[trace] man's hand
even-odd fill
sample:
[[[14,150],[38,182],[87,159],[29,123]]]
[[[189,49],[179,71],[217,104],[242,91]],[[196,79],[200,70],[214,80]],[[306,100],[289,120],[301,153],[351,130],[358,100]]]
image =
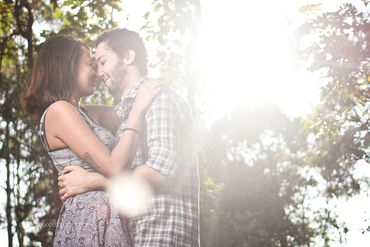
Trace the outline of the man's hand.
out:
[[[66,166],[63,170],[64,174],[58,177],[59,194],[61,197],[62,201],[66,201],[70,197],[84,193],[91,190],[91,187],[93,179],[93,174],[80,167],[76,166]]]

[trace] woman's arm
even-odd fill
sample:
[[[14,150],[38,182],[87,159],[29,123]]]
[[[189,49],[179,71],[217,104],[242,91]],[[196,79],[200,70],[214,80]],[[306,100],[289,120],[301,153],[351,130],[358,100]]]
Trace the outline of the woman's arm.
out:
[[[48,139],[56,138],[70,148],[82,159],[99,172],[107,176],[111,176],[122,169],[131,162],[133,154],[136,150],[137,141],[138,141],[137,133],[130,131],[124,131],[116,147],[111,151],[102,143],[80,115],[73,107],[71,104],[65,101],[58,101],[51,105],[46,116],[45,125],[47,135],[51,134],[53,137],[47,136]],[[144,109],[133,107],[127,122],[127,127],[137,129],[141,129],[141,125],[143,124],[145,112]]]
[[[60,100],[54,103],[49,108],[45,120],[45,130],[50,144],[59,143],[70,148],[82,159],[99,172],[107,176],[111,176],[120,171],[132,161],[133,155],[135,153],[138,140],[138,135],[135,131],[129,130],[123,132],[118,143],[112,152],[102,143],[80,115],[69,102]],[[133,105],[126,124],[127,128],[135,129],[140,131],[144,121],[144,116],[154,97],[158,94],[160,89],[159,84],[149,83],[141,87],[138,94],[140,96]]]

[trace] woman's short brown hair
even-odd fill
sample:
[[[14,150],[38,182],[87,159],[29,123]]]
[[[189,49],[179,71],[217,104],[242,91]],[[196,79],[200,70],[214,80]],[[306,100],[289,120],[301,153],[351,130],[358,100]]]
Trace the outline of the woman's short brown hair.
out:
[[[48,106],[58,100],[70,100],[73,93],[73,86],[77,74],[78,64],[84,48],[90,50],[89,46],[85,43],[67,36],[60,35],[56,35],[43,44],[38,54],[33,68],[29,86],[23,98],[23,105],[26,111],[33,115],[36,120],[39,120],[42,114]]]

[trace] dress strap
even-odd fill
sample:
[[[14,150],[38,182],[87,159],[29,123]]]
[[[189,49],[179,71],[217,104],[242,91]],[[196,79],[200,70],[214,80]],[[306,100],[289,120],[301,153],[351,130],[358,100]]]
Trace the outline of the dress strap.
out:
[[[80,116],[81,114],[82,116],[88,124],[89,125],[91,126],[89,127],[96,126],[100,126],[100,124],[96,122],[93,118],[89,116],[85,108],[81,107],[80,109],[74,107],[77,112],[79,112]]]
[[[42,144],[47,151],[50,152],[51,150],[46,137],[45,128],[45,118],[48,108],[47,108],[42,115],[40,120],[39,131],[38,133]]]
[[[38,133],[40,138],[41,142],[46,150],[50,153],[51,149],[49,145],[46,137],[45,128],[45,117],[48,110],[48,108],[47,108],[42,115],[40,120],[39,131]],[[88,124],[91,127],[95,125],[99,125],[96,121],[89,116],[84,110],[80,109],[77,108],[73,106],[73,107],[77,113],[79,113]]]

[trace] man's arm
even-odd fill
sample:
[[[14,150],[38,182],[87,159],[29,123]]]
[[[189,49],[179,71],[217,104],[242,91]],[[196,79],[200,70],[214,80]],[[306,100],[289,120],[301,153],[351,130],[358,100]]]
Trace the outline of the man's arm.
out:
[[[141,165],[135,168],[132,175],[134,176],[132,177],[137,177],[143,179],[147,182],[153,187],[159,186],[165,184],[166,180],[167,182],[167,177],[160,174],[160,173],[149,166],[144,164],[145,165]]]
[[[82,168],[77,166],[67,166],[63,171],[64,175],[59,176],[58,179],[59,194],[62,200],[65,201],[69,198],[89,191],[100,190],[106,190],[110,180],[99,173],[89,172]],[[140,165],[134,170],[132,175],[148,182],[153,187],[164,184],[166,181],[166,177],[158,173],[158,172],[146,165]]]
[[[179,135],[178,137],[179,129],[175,102],[171,99],[171,95],[164,90],[153,102],[146,115],[148,158],[145,163],[136,167],[133,172],[133,176],[139,177],[147,181],[150,185],[154,187],[162,185],[166,183],[170,177],[174,174],[177,167],[177,157],[178,155],[177,150]]]
[[[89,172],[82,168],[77,166],[67,166],[63,171],[64,174],[58,177],[59,194],[62,200],[64,201],[71,197],[90,191],[99,190],[105,190],[109,182],[109,180],[101,174],[93,172]]]

